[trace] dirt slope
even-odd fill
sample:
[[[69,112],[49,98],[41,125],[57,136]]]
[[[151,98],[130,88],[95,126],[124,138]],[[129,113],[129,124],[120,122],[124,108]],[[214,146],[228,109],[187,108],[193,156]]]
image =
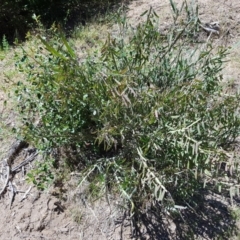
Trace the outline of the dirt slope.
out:
[[[91,239],[96,240],[103,239],[130,239],[132,231],[130,223],[125,215],[121,213],[116,199],[111,199],[111,207],[107,202],[105,198],[95,203],[89,203],[83,189],[77,188],[78,176],[74,172],[63,186],[59,186],[51,187],[48,191],[40,192],[33,186],[24,200],[22,197],[29,188],[31,186],[25,182],[25,176],[20,172],[13,177],[13,183],[18,191],[24,191],[17,194],[10,208],[10,203],[9,190],[0,200],[0,240],[14,239],[15,240],[22,239],[35,240],[46,239],[50,240],[81,239],[86,240]],[[214,39],[214,44],[227,46],[231,47],[230,62],[227,63],[223,75],[225,79],[232,79],[234,88],[239,87],[240,81],[240,52],[239,48],[240,38],[240,4],[239,0],[221,0],[217,1],[207,0],[198,0],[200,19],[203,22],[220,21],[221,33],[219,37]],[[137,25],[141,21],[140,14],[152,7],[160,17],[160,24],[167,25],[171,20],[171,12],[168,0],[139,0],[130,3],[127,15],[133,25]],[[222,213],[227,211],[224,203],[228,204],[227,200],[222,200],[217,203],[217,197],[208,198],[208,207],[206,217],[207,221],[203,220],[200,225],[209,224],[211,231],[228,231],[228,226],[231,222],[226,219],[221,219]],[[142,234],[141,239],[177,239],[179,232],[178,225],[170,220],[163,219],[169,226],[168,230],[163,230],[162,236],[160,233],[163,227],[153,222],[144,228],[139,230]],[[9,149],[11,140],[1,138],[1,160],[3,160]],[[223,204],[218,208],[219,214],[215,215],[221,220],[218,226],[211,218],[210,211],[214,211],[216,204]],[[15,160],[15,164],[22,161],[26,156],[22,154],[28,150],[25,147],[19,154]],[[211,239],[212,234],[210,229],[207,233],[201,236]],[[0,70],[3,71],[5,62],[0,62]],[[4,99],[0,93],[0,95],[1,101]],[[9,121],[8,117],[3,121]],[[218,230],[221,225],[222,229]],[[7,124],[15,124],[10,122]]]

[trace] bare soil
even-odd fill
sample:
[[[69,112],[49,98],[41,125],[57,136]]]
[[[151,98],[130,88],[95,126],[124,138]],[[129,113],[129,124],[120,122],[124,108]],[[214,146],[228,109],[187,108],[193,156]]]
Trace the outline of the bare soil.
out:
[[[125,240],[133,238],[138,239],[215,239],[218,234],[224,239],[229,239],[229,235],[238,230],[240,221],[232,218],[229,209],[231,203],[228,198],[205,192],[201,194],[202,200],[198,212],[188,211],[173,219],[169,217],[167,213],[161,215],[157,212],[152,212],[150,206],[141,217],[143,224],[139,226],[136,218],[134,229],[119,201],[111,196],[92,202],[88,197],[86,187],[78,187],[79,178],[77,173],[71,173],[65,182],[57,184],[42,192],[27,183],[25,174],[21,171],[14,175],[12,181],[15,188],[19,191],[11,205],[10,190],[6,192],[0,200],[0,240],[17,240],[21,239],[36,240],[44,239],[53,240],[78,239],[87,240],[91,239],[95,240],[104,239]],[[219,21],[221,29],[220,35],[211,39],[216,46],[229,46],[231,53],[223,73],[224,79],[233,81],[229,88],[239,89],[240,79],[240,52],[239,48],[240,42],[240,2],[236,0],[221,0],[217,1],[205,0],[198,0],[200,21],[205,22]],[[172,22],[170,5],[168,0],[139,0],[130,2],[127,16],[134,26],[143,21],[140,14],[152,7],[160,17],[160,28]],[[1,144],[0,148],[1,160],[6,156],[14,140],[9,137],[0,138]],[[10,126],[14,126],[14,113],[10,111],[0,119]],[[13,164],[17,165],[26,158],[25,154],[28,148],[24,148],[16,157]],[[1,79],[5,79],[3,72],[7,67],[7,62],[0,61]],[[0,92],[1,107],[4,111],[4,92]],[[32,187],[25,199],[22,198],[30,186]],[[26,171],[34,167],[34,163],[25,167]],[[237,198],[233,204],[238,205]],[[239,211],[237,206],[235,212]]]

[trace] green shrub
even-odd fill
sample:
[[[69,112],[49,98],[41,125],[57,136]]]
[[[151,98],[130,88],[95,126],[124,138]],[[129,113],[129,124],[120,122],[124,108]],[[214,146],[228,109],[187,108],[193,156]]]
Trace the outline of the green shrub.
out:
[[[53,183],[54,178],[53,171],[53,160],[52,160],[48,158],[43,162],[37,162],[35,169],[34,169],[27,173],[27,175],[26,180],[31,183],[32,183],[40,190],[45,190],[49,185]]]
[[[7,40],[5,35],[3,35],[2,41],[0,45],[0,60],[2,60],[6,57],[5,56],[9,49],[9,44]]]
[[[101,192],[103,188],[119,193],[133,213],[146,200],[153,203],[157,201],[163,207],[188,203],[204,184],[218,180],[222,173],[219,169],[222,163],[231,164],[227,150],[239,134],[239,95],[224,93],[221,72],[227,52],[224,48],[213,49],[211,44],[193,45],[189,33],[196,31],[197,18],[188,18],[179,25],[174,25],[165,36],[157,28],[157,18],[155,13],[150,10],[146,21],[133,30],[125,20],[121,21],[119,34],[114,37],[109,35],[101,49],[80,62],[73,48],[62,34],[47,40],[40,36],[39,48],[24,51],[23,57],[17,63],[18,69],[26,75],[25,81],[19,82],[15,92],[18,98],[19,110],[22,114],[22,128],[19,133],[39,147],[47,149],[64,146],[74,146],[81,154],[79,160],[85,167],[82,180],[88,179],[96,184]],[[225,188],[224,182],[218,182],[219,186]]]

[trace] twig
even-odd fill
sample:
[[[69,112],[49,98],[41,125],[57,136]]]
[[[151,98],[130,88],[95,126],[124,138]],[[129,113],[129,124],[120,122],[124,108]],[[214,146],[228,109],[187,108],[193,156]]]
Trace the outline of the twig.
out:
[[[7,158],[5,160],[5,166],[2,166],[2,171],[3,173],[3,169],[6,168],[6,173],[4,176],[2,172],[2,178],[4,178],[6,174],[6,176],[4,185],[0,192],[0,198],[4,191],[5,191],[7,186],[9,185],[9,188],[11,192],[10,195],[10,210],[13,203],[16,193],[20,192],[19,190],[18,192],[12,182],[11,178],[12,173],[16,172],[18,169],[22,169],[26,164],[34,160],[38,153],[31,154],[28,158],[18,165],[18,166],[11,169],[12,163],[17,154],[24,148],[29,145],[24,141],[18,140],[12,145],[8,155],[7,154]],[[27,191],[23,197],[21,201],[24,200],[31,189],[31,186]]]
[[[214,22],[210,23],[206,23],[205,25],[200,24],[200,27],[205,31],[209,33],[214,33],[218,35],[219,35],[220,29],[219,22]]]
[[[27,191],[26,191],[24,195],[20,201],[21,203],[25,198],[26,200],[27,195],[28,195],[32,188],[32,187],[31,185]]]
[[[15,190],[13,185],[11,180],[10,182],[9,180],[9,186],[12,194],[10,200],[10,210],[12,205],[16,192],[16,190]]]
[[[211,37],[213,32],[210,32],[209,37],[208,35],[207,42],[208,42]]]
[[[14,158],[17,153],[23,148],[28,145],[25,141],[24,141],[19,140],[15,142],[12,146],[6,159],[4,160],[6,161],[7,175],[6,181],[0,193],[0,197],[2,195],[6,188],[9,182],[10,175],[11,171],[11,165]]]
[[[28,164],[29,162],[33,161],[38,154],[37,152],[33,154],[28,157],[27,159],[22,162],[17,166],[13,168],[12,167],[12,172],[16,172],[24,166]]]
[[[19,226],[16,226],[16,228],[19,232],[20,234],[22,232]]]
[[[10,176],[10,168],[7,164],[6,169],[7,167],[7,176],[6,181],[0,193],[0,197],[2,195],[6,188],[8,184]]]
[[[71,222],[68,223],[61,228],[66,228]]]
[[[218,35],[219,35],[219,31],[209,27],[206,27],[200,24],[200,25],[203,29],[204,30],[209,33],[214,33]]]
[[[23,165],[22,167],[22,176],[23,178],[25,174],[25,170]]]
[[[3,165],[3,161],[1,167],[1,173],[0,171],[1,176],[1,180],[3,180],[3,170],[4,166]]]

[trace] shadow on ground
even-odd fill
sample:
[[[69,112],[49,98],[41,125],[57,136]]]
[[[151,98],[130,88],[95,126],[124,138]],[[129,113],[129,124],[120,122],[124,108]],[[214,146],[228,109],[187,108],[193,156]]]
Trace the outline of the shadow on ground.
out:
[[[69,36],[71,32],[77,26],[84,25],[89,21],[107,13],[112,12],[118,8],[122,2],[121,0],[105,0],[99,1],[77,0],[53,0],[49,2],[45,0],[39,1],[29,1],[32,3],[26,4],[26,0],[21,0],[17,1],[6,1],[1,3],[0,14],[0,47],[3,36],[10,43],[17,41],[24,41],[29,30],[38,29],[40,20],[42,26],[48,29],[54,24],[61,26],[62,30]],[[127,4],[127,0],[123,3]]]
[[[237,233],[236,219],[229,208],[230,204],[227,200],[222,198],[216,194],[212,194],[208,192],[204,192],[200,199],[198,199],[198,207],[193,208],[189,205],[187,209],[178,213],[176,212],[170,214],[166,212],[162,212],[161,208],[151,207],[146,213],[141,213],[134,217],[132,225],[132,239],[150,240],[172,240],[201,239],[228,239]]]

